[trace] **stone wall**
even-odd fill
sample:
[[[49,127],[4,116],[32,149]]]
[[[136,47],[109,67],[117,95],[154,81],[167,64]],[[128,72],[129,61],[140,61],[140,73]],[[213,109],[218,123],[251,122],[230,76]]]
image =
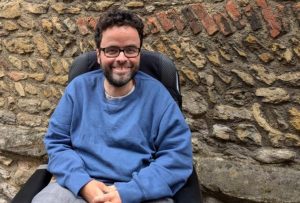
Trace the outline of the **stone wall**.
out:
[[[300,90],[300,36],[299,32],[300,18],[300,5],[299,1],[251,0],[204,0],[142,1],[42,0],[0,0],[0,203],[8,202],[39,164],[46,160],[42,139],[46,129],[49,117],[53,111],[67,83],[68,66],[76,56],[83,52],[95,49],[93,38],[93,29],[100,13],[112,7],[119,7],[134,10],[144,19],[146,36],[144,48],[163,52],[173,59],[181,75],[184,113],[193,133],[194,159],[201,184],[206,196],[205,202],[287,202],[292,203],[300,202]]]

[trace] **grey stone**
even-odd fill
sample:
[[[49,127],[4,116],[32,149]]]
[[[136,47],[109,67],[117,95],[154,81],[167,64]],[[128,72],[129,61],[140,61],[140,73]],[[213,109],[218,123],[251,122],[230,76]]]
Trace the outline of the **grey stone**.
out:
[[[252,113],[248,109],[244,108],[237,108],[232,106],[224,105],[216,105],[214,109],[213,110],[213,117],[214,119],[227,120],[236,120],[234,119],[241,120],[253,120]]]
[[[17,104],[19,108],[26,112],[31,113],[37,113],[41,110],[39,108],[41,104],[41,101],[37,99],[19,99]]]
[[[283,102],[289,101],[290,97],[288,92],[284,89],[282,88],[270,87],[268,88],[260,88],[256,89],[256,96],[263,97],[262,101],[264,102],[275,103],[275,104]]]
[[[278,79],[288,84],[295,86],[300,86],[300,72],[289,72],[278,76]]]
[[[2,1],[0,4],[0,18],[7,18],[9,19],[16,18],[20,16],[21,16],[21,11],[19,2],[8,2]]]
[[[262,138],[261,134],[260,134],[255,126],[251,124],[239,124],[237,127],[236,132],[236,136],[243,142],[249,143],[251,144],[262,145]]]
[[[0,110],[0,123],[9,124],[15,124],[16,122],[16,116],[13,112],[5,110]]]
[[[200,182],[205,188],[213,192],[221,193],[233,197],[239,198],[241,201],[246,200],[255,202],[290,203],[295,203],[300,202],[300,198],[299,194],[300,188],[300,171],[287,167],[277,167],[258,165],[240,160],[234,161],[228,160],[218,157],[199,157],[196,167]]]
[[[213,130],[212,135],[217,138],[219,139],[226,140],[230,140],[230,138],[234,136],[234,131],[230,128],[224,125],[216,124],[214,125],[213,126]]]
[[[249,74],[245,72],[235,69],[233,69],[232,72],[236,74],[236,75],[242,79],[242,81],[243,81],[247,84],[253,86],[255,83],[255,81],[253,77]]]
[[[297,157],[297,153],[294,151],[287,149],[282,149],[266,148],[262,148],[264,149],[260,149],[256,150],[254,158],[255,159],[261,162],[270,164],[273,163],[281,163],[295,161],[293,160]]]
[[[255,75],[257,79],[269,85],[273,84],[277,79],[277,76],[272,72],[271,72],[268,70],[263,66],[259,64],[254,64],[250,66],[250,70],[254,70],[256,73]]]
[[[32,127],[36,127],[41,125],[42,123],[42,117],[37,115],[27,114],[29,113],[27,113],[22,112],[17,114],[17,121],[20,125]]]
[[[226,90],[225,96],[225,100],[231,103],[236,105],[243,106],[249,103],[253,100],[254,96],[254,94],[245,88],[241,89],[231,89],[227,91]]]
[[[45,131],[45,129],[41,128],[36,128],[34,129],[26,127],[19,127],[8,125],[4,125],[0,124],[0,150],[11,152],[22,155],[26,156],[27,155],[38,157],[42,156],[46,153],[45,152],[42,141]]]
[[[185,93],[183,101],[183,109],[193,116],[199,116],[207,112],[208,108],[208,104],[204,97],[198,93],[193,91],[194,92],[190,91],[192,92]]]

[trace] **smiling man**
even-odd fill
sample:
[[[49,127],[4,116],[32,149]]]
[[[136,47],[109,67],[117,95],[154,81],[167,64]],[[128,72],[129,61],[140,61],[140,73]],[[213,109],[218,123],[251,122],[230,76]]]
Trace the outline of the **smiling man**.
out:
[[[184,184],[192,171],[192,162],[191,133],[176,103],[161,83],[146,74],[139,71],[140,54],[143,38],[143,24],[141,19],[136,15],[128,11],[118,10],[112,10],[101,17],[96,29],[95,38],[97,49],[97,57],[102,69],[84,74],[74,79],[68,86],[49,122],[49,127],[44,141],[49,157],[48,169],[56,178],[57,182],[51,183],[34,198],[32,202],[55,203],[77,202],[102,203],[139,203],[143,202],[162,203],[173,203],[172,197]]]

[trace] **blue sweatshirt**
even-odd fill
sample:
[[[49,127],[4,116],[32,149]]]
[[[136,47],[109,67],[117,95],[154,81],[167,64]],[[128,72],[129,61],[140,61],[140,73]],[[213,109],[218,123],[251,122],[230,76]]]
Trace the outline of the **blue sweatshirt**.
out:
[[[141,72],[135,76],[135,90],[129,95],[124,98],[115,100],[107,100],[104,91],[104,76],[102,70],[98,70],[76,77],[68,86],[50,120],[48,129],[44,141],[49,157],[48,169],[57,179],[58,183],[72,191],[75,195],[79,195],[80,189],[94,178],[107,184],[115,184],[123,203],[138,203],[142,201],[172,196],[183,186],[192,171],[192,158],[191,135],[190,131],[179,108],[169,93],[160,82]]]

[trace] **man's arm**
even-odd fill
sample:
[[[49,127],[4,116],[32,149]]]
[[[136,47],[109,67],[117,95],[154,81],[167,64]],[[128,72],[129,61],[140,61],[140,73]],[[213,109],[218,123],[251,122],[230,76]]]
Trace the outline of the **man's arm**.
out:
[[[192,171],[192,155],[191,134],[188,126],[185,122],[183,117],[177,105],[172,103],[164,112],[159,124],[158,134],[155,140],[155,144],[157,151],[155,159],[148,167],[144,168],[139,171],[134,173],[131,181],[126,183],[116,183],[117,189],[119,192],[123,203],[131,203],[140,202],[146,200],[162,198],[168,196],[172,197],[184,184]]]
[[[67,88],[65,93],[62,97],[53,114],[50,120],[48,130],[44,139],[45,144],[49,159],[48,168],[49,171],[54,174],[59,184],[66,187],[70,190],[76,195],[80,195],[79,194],[80,189],[90,181],[92,180],[88,173],[86,172],[84,163],[78,154],[73,150],[71,141],[71,137],[70,133],[72,122],[74,115],[74,102],[71,95],[69,93]]]

